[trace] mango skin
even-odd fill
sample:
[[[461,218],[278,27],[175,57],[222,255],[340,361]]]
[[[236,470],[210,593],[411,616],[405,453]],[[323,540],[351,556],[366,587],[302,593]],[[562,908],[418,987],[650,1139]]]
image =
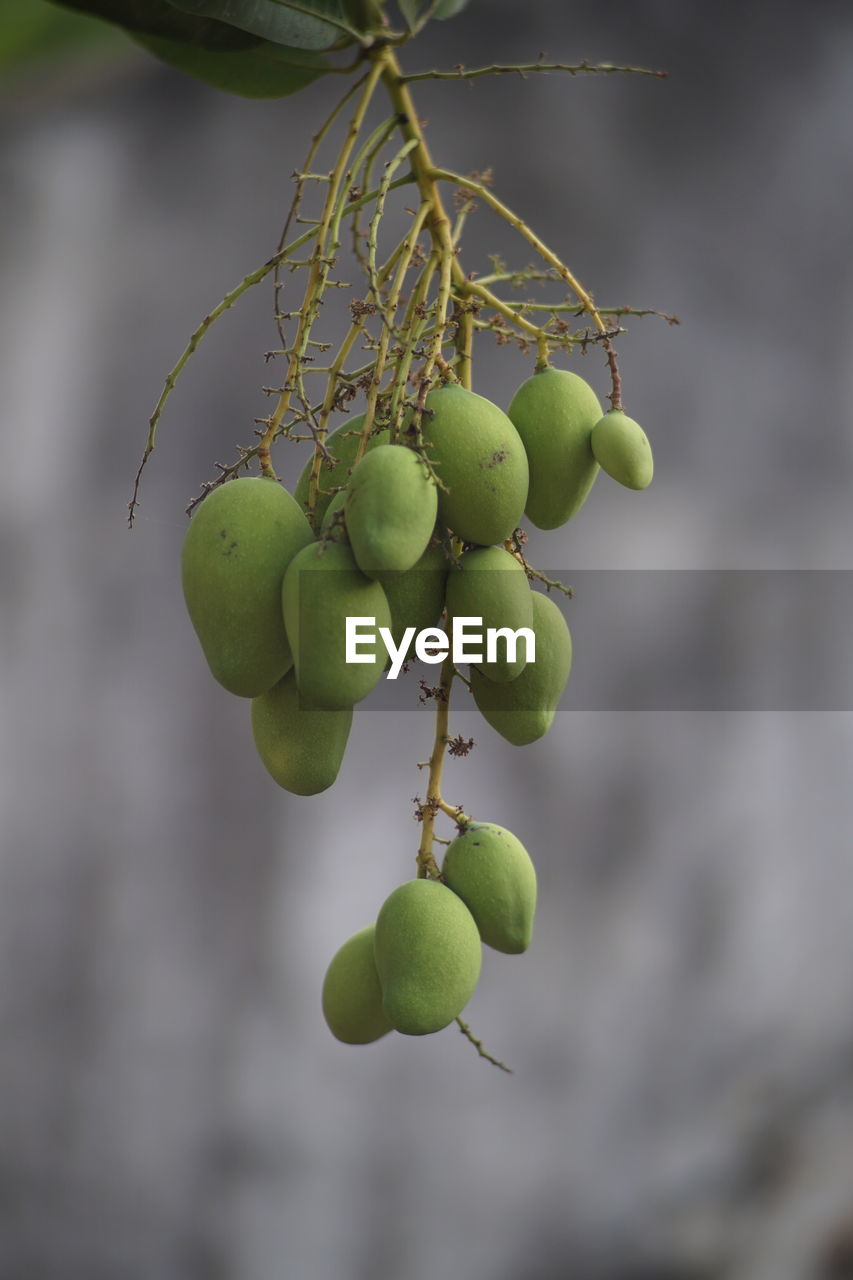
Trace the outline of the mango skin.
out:
[[[482,941],[494,949],[507,954],[522,954],[531,943],[537,895],[537,884],[534,866],[525,848],[513,833],[495,824],[471,822],[447,848],[442,867],[443,881],[467,906],[477,924]]]
[[[361,574],[349,547],[342,543],[320,541],[303,548],[292,560],[284,576],[281,593],[281,604],[286,630],[293,653],[296,683],[304,708],[342,710],[352,706],[369,694],[382,675],[386,654],[377,632],[380,626],[390,627],[391,614],[382,586]],[[346,616],[375,617],[376,641],[373,651],[375,661],[371,663],[346,663]],[[371,652],[366,644],[359,652],[365,656]]]
[[[536,657],[514,681],[506,684],[493,683],[474,667],[470,670],[472,692],[478,709],[490,725],[513,745],[527,745],[544,736],[549,730],[571,669],[572,645],[569,629],[558,606],[547,596],[540,592],[533,592],[533,628],[536,638]]]
[[[438,519],[464,541],[486,546],[502,542],[514,532],[522,517],[528,490],[528,462],[523,444],[513,424],[500,408],[486,399],[455,384],[449,384],[430,392],[426,399],[421,429],[426,455],[440,480],[447,488],[438,491]]]
[[[648,438],[640,425],[620,410],[610,410],[594,425],[591,436],[591,447],[598,462],[604,471],[623,486],[635,490],[643,490],[652,482],[654,467],[652,451]]]
[[[388,571],[377,573],[376,579],[383,586],[391,613],[391,630],[395,645],[399,646],[407,628],[414,627],[418,632],[437,623],[444,608],[446,585],[450,563],[441,545],[430,545],[412,568],[403,572]],[[412,653],[415,642],[413,638],[407,651],[407,658]]]
[[[438,498],[437,489],[424,462],[415,451],[398,445],[384,444],[365,454],[353,469],[346,493],[345,512],[346,525],[354,556],[362,572],[373,578],[382,571],[405,571],[413,567],[428,546],[436,522]]]
[[[447,605],[449,617],[482,617],[484,662],[473,664],[491,680],[502,683],[514,680],[524,669],[527,662],[527,645],[522,637],[517,645],[515,662],[508,662],[504,640],[498,639],[498,659],[491,663],[485,661],[486,650],[485,633],[488,628],[533,628],[533,596],[523,565],[501,546],[476,549],[463,553],[459,561],[459,568],[451,567],[447,582]]]
[[[280,596],[283,576],[290,561],[313,537],[308,521],[292,496],[275,480],[259,477],[242,477],[215,488],[196,509],[186,533],[182,551],[182,587],[189,615],[214,678],[232,694],[251,698],[266,692],[287,672],[293,660],[281,615]]]
[[[364,414],[359,414],[340,425],[326,437],[325,445],[328,452],[335,461],[331,469],[323,462],[320,470],[314,519],[315,528],[319,529],[335,491],[346,485],[357,454],[360,441],[359,434],[364,422]],[[305,464],[295,486],[293,495],[303,511],[307,512],[313,455]],[[365,450],[370,451],[380,443],[388,443],[390,432],[385,428],[369,437]]]
[[[374,958],[374,944],[375,924],[370,924],[348,939],[336,953],[328,966],[322,988],[322,1007],[324,1018],[333,1036],[341,1042],[352,1045],[360,1045],[375,1042],[393,1029],[382,1008],[382,994]]]
[[[460,898],[438,880],[418,879],[409,881],[395,889],[384,902],[377,917],[374,944],[374,954],[383,994],[383,1008],[392,1026],[404,1035],[425,1035],[441,1030],[459,1015],[472,995],[479,977],[482,955],[479,932],[472,916]]]
[[[262,762],[274,780],[284,789],[296,795],[309,796],[323,792],[334,783],[338,775],[349,736],[353,714],[351,708],[339,711],[316,710],[305,708],[296,685],[295,673],[291,670],[270,690],[251,701],[251,723],[254,743]]]
[[[532,375],[518,388],[508,408],[508,414],[524,443],[530,469],[529,490],[525,510],[530,521],[539,529],[550,530],[564,525],[580,510],[598,474],[599,465],[592,451],[591,432],[603,411],[595,392],[581,377],[569,371],[547,368]]]

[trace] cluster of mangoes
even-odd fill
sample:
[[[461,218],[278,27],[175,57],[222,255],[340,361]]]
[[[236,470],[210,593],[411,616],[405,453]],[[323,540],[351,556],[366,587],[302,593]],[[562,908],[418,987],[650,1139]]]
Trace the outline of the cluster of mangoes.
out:
[[[481,618],[483,629],[529,630],[535,636],[535,660],[529,662],[525,647],[496,649],[470,665],[470,690],[488,724],[515,746],[531,743],[547,733],[570,672],[573,644],[563,615],[549,595],[532,590],[522,561],[507,548],[524,514],[541,530],[562,526],[582,507],[600,468],[629,488],[643,489],[652,479],[652,454],[644,431],[619,409],[604,413],[592,387],[572,372],[546,368],[530,376],[517,391],[507,411],[453,382],[430,391],[419,423],[407,416],[397,444],[378,426],[360,448],[365,418],[355,416],[329,435],[313,504],[309,504],[312,463],[306,464],[292,495],[273,478],[239,478],[214,489],[197,508],[184,541],[182,568],[186,605],[211,671],[226,690],[251,700],[252,731],[259,756],[275,781],[295,794],[312,795],[331,787],[340,769],[356,704],[371,692],[387,665],[378,640],[365,663],[346,661],[346,618],[372,618],[402,654],[414,636],[444,619]],[[339,1040],[366,1044],[393,1029],[416,1036],[437,1030],[457,1018],[478,982],[482,942],[506,952],[523,952],[530,940],[537,883],[529,857],[515,837],[498,826],[467,821],[444,857],[439,879],[415,879],[394,890],[372,924],[345,943],[329,966],[322,999],[327,1022]]]
[[[392,1029],[411,1036],[437,1032],[457,1018],[474,992],[481,969],[482,943],[507,954],[524,953],[531,940],[537,889],[535,871],[528,853],[514,835],[499,825],[469,821],[446,849],[440,879],[412,879],[399,886],[386,898],[375,921],[347,940],[331,960],[323,983],[322,1006],[327,1025],[336,1038],[351,1045],[376,1041]]]

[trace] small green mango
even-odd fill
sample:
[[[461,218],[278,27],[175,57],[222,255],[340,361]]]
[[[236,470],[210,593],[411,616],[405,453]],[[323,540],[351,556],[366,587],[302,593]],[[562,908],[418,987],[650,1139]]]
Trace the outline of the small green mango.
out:
[[[349,537],[345,519],[346,489],[341,489],[333,496],[327,507],[321,523],[321,537],[337,542],[349,543]]]
[[[374,943],[375,925],[371,924],[355,934],[336,952],[327,969],[322,989],[322,1010],[327,1024],[334,1037],[346,1044],[360,1045],[376,1041],[393,1029],[382,1007],[382,993],[374,959]]]
[[[383,1008],[392,1026],[405,1035],[421,1035],[436,1032],[449,1024],[460,1014],[473,993],[479,977],[482,954],[479,934],[472,915],[459,897],[437,880],[417,879],[405,883],[393,891],[383,904],[377,917],[374,944],[375,959],[383,994]]]
[[[382,571],[404,571],[413,567],[428,546],[436,521],[438,496],[436,486],[423,461],[414,450],[396,445],[384,444],[365,454],[353,469],[346,491],[346,524],[354,556],[362,572],[373,578]]]
[[[610,410],[601,417],[593,428],[591,436],[591,447],[598,462],[605,472],[624,486],[634,490],[643,490],[651,483],[654,468],[652,451],[648,438],[640,425],[620,410]]]
[[[484,635],[489,628],[517,631],[521,628],[533,629],[533,597],[524,568],[514,556],[500,546],[475,549],[462,554],[458,568],[451,568],[447,579],[447,605],[449,617],[481,617]],[[502,683],[514,680],[524,669],[527,662],[527,645],[523,636],[518,639],[514,661],[509,660],[506,637],[499,639],[498,655],[492,662],[488,661],[485,640],[483,646],[483,661],[473,664],[491,680]]]
[[[252,698],[271,688],[292,665],[292,655],[281,615],[280,594],[284,573],[293,556],[314,537],[305,516],[292,496],[275,480],[259,477],[242,477],[215,488],[197,508],[184,537],[182,553],[182,585],[188,613],[213,676],[229,693]]]
[[[276,686],[252,701],[251,722],[255,746],[263,763],[274,780],[284,789],[294,794],[306,796],[317,794],[329,788],[336,780],[343,758],[352,722],[353,710],[317,710],[304,707],[295,680],[295,674],[291,669]]]
[[[514,532],[523,514],[528,485],[528,464],[524,448],[515,427],[503,411],[486,399],[454,383],[430,391],[426,399],[421,429],[426,454],[439,479],[447,488],[438,492],[438,513],[440,521],[464,541],[486,546],[502,542]]]
[[[444,883],[463,900],[476,922],[482,941],[494,949],[507,954],[519,954],[526,951],[531,941],[537,894],[537,884],[534,866],[525,848],[513,833],[496,824],[471,822],[447,848],[442,867]]]
[[[313,709],[344,710],[367,696],[382,676],[386,652],[378,635],[378,627],[390,627],[391,614],[382,586],[364,576],[359,569],[349,547],[341,543],[319,541],[303,548],[291,561],[282,584],[281,601],[286,631],[293,651],[296,683],[304,706]],[[346,663],[346,617],[374,617],[376,640],[372,647],[367,643],[359,647],[359,654],[373,657],[368,663]]]
[[[526,745],[544,736],[550,727],[571,669],[572,647],[570,632],[561,611],[551,598],[540,592],[533,592],[533,628],[536,640],[535,661],[529,662],[522,673],[510,683],[501,684],[491,681],[475,668],[471,669],[471,688],[477,706],[488,723],[509,742],[515,745]]]
[[[364,423],[364,414],[360,414],[344,422],[326,437],[325,446],[334,463],[329,468],[324,460],[321,464],[314,517],[315,528],[320,529],[327,508],[336,490],[346,485],[351,469],[354,465],[360,442],[360,433]],[[308,510],[310,478],[313,459],[313,454],[306,463],[294,487],[294,497],[304,511]],[[386,427],[370,436],[366,447],[368,451],[389,440],[389,432]]]
[[[547,368],[534,374],[521,384],[509,405],[508,414],[524,443],[530,467],[529,490],[525,513],[536,527],[546,531],[563,525],[577,513],[586,499],[599,471],[590,441],[592,429],[603,412],[594,390],[579,376],[569,371]]]
[[[441,545],[430,545],[413,567],[405,572],[384,571],[376,574],[376,579],[383,586],[391,613],[391,630],[395,646],[399,647],[408,628],[414,627],[416,633],[437,623],[444,608],[446,582],[448,577],[449,561]],[[413,637],[408,648],[405,661],[411,653],[415,642]]]

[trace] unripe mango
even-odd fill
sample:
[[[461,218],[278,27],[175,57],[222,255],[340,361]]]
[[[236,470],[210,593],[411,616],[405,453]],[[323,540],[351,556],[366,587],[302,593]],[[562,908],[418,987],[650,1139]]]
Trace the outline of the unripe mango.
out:
[[[525,848],[513,833],[495,824],[472,822],[448,846],[442,866],[442,874],[445,884],[462,899],[474,918],[484,943],[503,953],[520,954],[527,949],[531,941],[537,894],[537,884],[534,866]]]
[[[475,668],[471,669],[471,689],[478,708],[488,723],[508,741],[515,745],[529,744],[545,735],[550,727],[571,669],[572,645],[569,630],[560,610],[551,598],[540,592],[533,592],[533,628],[536,639],[536,662],[529,662],[522,673],[511,683],[501,684],[490,681]]]
[[[284,577],[281,600],[286,630],[293,653],[296,683],[304,706],[314,709],[342,710],[365,698],[382,676],[386,652],[378,637],[378,627],[390,627],[390,610],[382,586],[366,577],[360,572],[349,547],[341,543],[319,541],[303,548],[292,560]],[[346,620],[348,616],[374,617],[377,638],[372,650],[367,643],[359,649],[360,654],[374,657],[370,663],[346,663]]]
[[[579,376],[569,371],[547,368],[534,374],[521,384],[509,405],[508,414],[524,443],[531,471],[525,513],[536,527],[545,530],[560,527],[578,512],[588,494],[600,469],[590,443],[592,428],[602,415],[601,405],[593,389]]]
[[[293,661],[281,614],[281,583],[289,562],[313,537],[308,521],[292,496],[274,479],[242,476],[213,490],[197,508],[185,535],[182,553],[182,581],[187,610],[214,678],[228,690],[239,696],[254,697],[267,691],[286,673]]]
[[[317,710],[303,707],[292,669],[278,684],[252,701],[251,722],[255,746],[263,763],[274,780],[287,791],[302,796],[315,795],[329,788],[336,780],[343,758],[352,722],[352,710]]]
[[[523,514],[528,489],[528,463],[523,444],[514,426],[502,410],[486,399],[453,383],[430,392],[426,399],[421,429],[426,455],[445,489],[438,489],[438,518],[462,540],[486,546],[504,541],[514,532]]]
[[[481,617],[484,635],[489,628],[517,631],[521,628],[533,629],[533,597],[524,568],[514,556],[500,546],[469,550],[461,556],[458,568],[451,566],[447,582],[447,605],[449,617]],[[514,660],[509,660],[506,639],[500,638],[496,659],[489,663],[484,638],[483,661],[474,665],[491,680],[502,683],[513,680],[523,671],[528,659],[526,637],[519,637]]]
[[[346,524],[354,556],[362,572],[373,578],[382,571],[404,571],[410,569],[422,555],[432,536],[437,514],[437,488],[424,462],[414,450],[396,445],[384,444],[365,454],[353,469],[346,491]]]
[[[346,485],[350,471],[354,464],[360,441],[360,433],[364,423],[364,414],[360,414],[344,422],[326,437],[325,446],[330,456],[336,461],[329,468],[325,461],[321,462],[315,511],[315,528],[320,528],[328,505],[336,490]],[[303,510],[307,511],[310,481],[313,459],[313,454],[306,463],[294,487],[294,497]],[[389,439],[389,432],[386,427],[369,437],[366,448],[370,450]]]
[[[327,1025],[334,1036],[344,1043],[358,1045],[374,1042],[393,1029],[382,1008],[382,993],[374,959],[374,944],[375,924],[370,924],[346,941],[332,959],[326,973],[322,990],[322,1008]]]
[[[374,942],[374,954],[383,994],[383,1008],[392,1026],[402,1034],[421,1035],[436,1032],[450,1023],[461,1013],[474,991],[479,975],[482,956],[480,938],[474,919],[460,898],[437,880],[418,879],[406,882],[391,893],[379,911]]]
[[[654,467],[651,446],[645,433],[640,425],[620,410],[610,410],[594,425],[591,436],[591,446],[596,459],[604,471],[624,486],[636,490],[643,490],[651,483]]]
[[[413,627],[416,633],[437,623],[444,607],[446,582],[448,577],[449,561],[442,546],[434,545],[428,547],[413,567],[405,572],[382,571],[375,576],[383,587],[391,613],[391,630],[395,645],[399,647],[407,629]],[[407,652],[407,659],[413,648],[414,637]]]

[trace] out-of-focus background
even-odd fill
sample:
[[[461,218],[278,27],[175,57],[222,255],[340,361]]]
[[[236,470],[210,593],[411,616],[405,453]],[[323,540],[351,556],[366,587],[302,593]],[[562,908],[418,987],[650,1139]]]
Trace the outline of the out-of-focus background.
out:
[[[270,290],[251,293],[210,334],[169,403],[133,533],[124,526],[130,487],[161,380],[201,316],[273,249],[307,141],[340,88],[333,77],[277,103],[231,99],[162,67],[121,39],[7,65],[0,95],[0,704],[0,1277],[4,1280],[660,1280],[840,1280],[853,1274],[853,721],[849,686],[827,710],[786,699],[697,695],[698,708],[667,701],[670,669],[760,673],[790,659],[805,670],[841,653],[832,602],[847,589],[853,539],[853,125],[853,11],[845,0],[587,4],[477,0],[455,21],[433,25],[406,55],[408,69],[537,58],[638,63],[670,70],[669,80],[544,76],[415,86],[435,156],[458,171],[494,169],[495,190],[548,240],[604,303],[662,308],[682,321],[632,320],[619,346],[628,409],[645,424],[656,449],[656,480],[641,496],[600,479],[582,513],[564,530],[530,537],[533,561],[555,570],[775,570],[768,608],[750,608],[750,576],[720,574],[714,597],[644,615],[641,663],[631,622],[598,628],[579,591],[565,610],[579,637],[575,671],[594,670],[607,710],[573,709],[572,681],[549,736],[513,750],[462,705],[451,723],[479,746],[448,769],[448,797],[521,837],[537,864],[542,896],[533,948],[521,959],[490,953],[465,1019],[514,1075],[484,1063],[456,1031],[350,1049],[330,1038],[318,1009],[329,956],[411,871],[418,831],[411,814],[433,725],[409,686],[409,711],[360,708],[338,784],[313,800],[279,792],[253,754],[245,705],[212,683],[183,610],[178,569],[187,502],[265,410],[266,351],[275,344]],[[504,406],[532,363],[484,340],[474,387]],[[470,261],[482,270],[492,249],[524,266],[530,254],[484,212],[469,225]],[[794,570],[834,570],[823,608],[799,605]],[[605,393],[605,367],[595,351],[573,365]]]

